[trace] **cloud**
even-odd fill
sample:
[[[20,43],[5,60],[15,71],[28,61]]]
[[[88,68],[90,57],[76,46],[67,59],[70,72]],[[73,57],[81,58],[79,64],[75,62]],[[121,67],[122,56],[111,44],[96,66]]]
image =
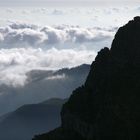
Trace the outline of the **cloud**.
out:
[[[65,13],[61,10],[55,9],[52,11],[52,15],[63,15]]]
[[[26,73],[32,70],[36,69],[40,69],[44,70],[48,69],[58,69],[64,67],[72,67],[85,63],[91,63],[94,59],[96,55],[95,51],[79,50],[65,49],[59,50],[55,48],[52,48],[48,50],[44,50],[40,48],[35,49],[31,48],[13,48],[11,49],[1,49],[0,52],[0,85],[6,85],[16,87],[24,86],[27,82],[28,76]],[[55,78],[60,78],[60,76],[56,76]],[[53,78],[55,77],[50,77]]]
[[[6,8],[6,12],[9,13],[13,13],[14,12],[13,9],[8,8],[7,10]]]
[[[20,29],[18,30],[23,29],[31,29],[35,30],[39,27],[37,25],[24,23],[14,22],[10,22],[12,23],[8,26],[12,29]]]
[[[22,23],[13,23],[6,27],[0,27],[0,47],[2,48],[6,47],[10,48],[30,46],[31,47],[46,47],[47,45],[51,45],[69,43],[90,43],[102,41],[107,39],[111,39],[115,33],[114,32],[110,30],[106,30],[102,29],[98,30],[97,28],[84,28],[76,26],[66,26],[68,25],[57,26],[49,27],[51,26],[40,27],[35,25]]]
[[[0,85],[6,85],[16,87],[21,87],[28,83],[28,77],[27,73],[32,70],[37,69],[44,69],[42,70],[51,69],[57,69],[65,67],[71,67],[79,65],[85,63],[91,63],[94,59],[97,53],[93,49],[89,49],[89,50],[85,47],[87,43],[92,44],[88,46],[90,46],[94,43],[98,42],[105,41],[112,38],[115,33],[114,29],[96,28],[84,28],[77,26],[70,26],[66,25],[56,26],[39,26],[31,24],[24,23],[18,22],[11,22],[11,24],[4,27],[0,27],[0,81]],[[60,76],[50,78],[60,78]],[[68,47],[72,45],[74,47]]]
[[[45,80],[51,80],[62,79],[66,78],[66,75],[65,74],[61,74],[61,75],[50,76],[50,77],[45,78]]]
[[[117,13],[121,12],[120,11],[120,9],[118,8],[112,8],[112,12],[113,11]]]
[[[84,28],[77,26],[70,26],[66,25],[56,26],[47,26],[43,27],[31,24],[15,22],[11,22],[11,24],[5,27],[0,27],[0,81],[0,85],[4,84],[10,86],[17,87],[24,86],[28,81],[28,77],[27,73],[32,70],[37,69],[56,69],[64,67],[71,67],[79,65],[85,63],[90,63],[95,59],[96,53],[94,50],[90,49],[89,50],[85,47],[87,43],[92,44],[96,42],[100,42],[112,38],[115,29],[95,28]],[[69,48],[70,44],[74,48]],[[60,48],[56,45],[60,44]],[[59,76],[54,78],[60,78]],[[80,48],[78,47],[80,43]]]

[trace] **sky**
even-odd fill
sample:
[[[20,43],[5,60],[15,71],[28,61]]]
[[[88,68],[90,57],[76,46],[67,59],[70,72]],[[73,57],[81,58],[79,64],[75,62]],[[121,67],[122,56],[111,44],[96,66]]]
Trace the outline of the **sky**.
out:
[[[73,6],[77,5],[78,6],[91,6],[95,5],[97,6],[108,5],[119,4],[117,5],[128,4],[126,5],[132,4],[130,5],[138,4],[139,2],[139,0],[0,0],[0,5],[3,6],[45,6],[43,5],[48,6],[65,6],[63,5],[68,6],[73,5]]]

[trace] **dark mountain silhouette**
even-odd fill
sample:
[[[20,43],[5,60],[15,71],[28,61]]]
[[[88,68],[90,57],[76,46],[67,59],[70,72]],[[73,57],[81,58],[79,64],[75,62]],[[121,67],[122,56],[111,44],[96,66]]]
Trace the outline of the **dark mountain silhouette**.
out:
[[[105,48],[100,51],[91,66],[90,72],[84,85],[74,90],[69,100],[64,105],[62,109],[61,114],[62,123],[61,127],[47,134],[37,136],[32,140],[69,140],[73,139],[80,140],[84,139],[85,140],[136,140],[140,139],[140,81],[140,17],[136,17],[132,20],[130,22],[119,29],[114,38],[111,49]]]
[[[68,100],[66,99],[61,99],[53,98],[55,99],[51,99],[38,104],[35,104],[25,105],[19,108],[15,111],[7,114],[1,117],[0,120],[0,140],[30,140],[34,134],[44,132],[49,131],[59,126],[61,122],[60,113],[62,105]]]
[[[23,87],[13,87],[4,85],[0,85],[0,93],[3,93],[0,97],[0,115],[10,112],[25,104],[30,104],[37,103],[41,102],[50,98],[68,98],[70,95],[73,89],[85,82],[87,76],[90,69],[90,65],[84,64],[73,68],[66,68],[58,70],[48,70],[50,71],[44,70],[33,70],[27,73],[28,81]]]

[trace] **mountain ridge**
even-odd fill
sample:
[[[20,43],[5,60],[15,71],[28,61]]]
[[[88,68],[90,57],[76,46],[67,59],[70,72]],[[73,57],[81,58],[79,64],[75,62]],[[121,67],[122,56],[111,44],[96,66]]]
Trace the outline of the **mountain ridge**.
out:
[[[55,98],[53,97],[62,98],[68,98],[70,95],[73,89],[78,86],[85,81],[85,80],[90,68],[90,65],[84,64],[86,65],[81,65],[73,68],[67,69],[63,69],[55,71],[54,70],[50,71],[38,70],[34,70],[27,73],[27,78],[28,76],[27,83],[22,87],[13,87],[5,85],[0,85],[0,92],[2,93],[0,97],[0,115],[13,111],[17,108],[25,104],[28,104],[39,103],[50,98]]]
[[[40,103],[36,104],[30,104],[19,107],[18,109],[12,112],[6,114],[0,118],[0,130],[4,133],[0,133],[0,139],[5,140],[14,140],[18,139],[23,140],[27,140],[31,139],[32,135],[33,135],[36,133],[40,134],[43,130],[44,132],[47,130],[49,131],[54,128],[59,126],[61,121],[60,117],[60,113],[62,105],[68,100],[66,99],[59,99],[53,98],[55,99],[50,99]],[[21,137],[22,134],[22,139]]]
[[[62,122],[61,127],[49,133],[41,135],[35,136],[33,140],[67,140],[76,138],[78,140],[106,140],[104,139],[113,140],[135,140],[140,138],[139,132],[140,128],[139,124],[140,120],[140,115],[139,111],[140,109],[140,105],[139,101],[140,97],[139,92],[140,94],[140,66],[138,65],[140,60],[140,41],[139,37],[140,33],[140,17],[136,17],[125,25],[118,30],[113,41],[111,49],[105,48],[100,51],[91,66],[89,74],[86,81],[84,85],[74,90],[71,96],[67,102],[63,106],[61,113],[61,118]]]

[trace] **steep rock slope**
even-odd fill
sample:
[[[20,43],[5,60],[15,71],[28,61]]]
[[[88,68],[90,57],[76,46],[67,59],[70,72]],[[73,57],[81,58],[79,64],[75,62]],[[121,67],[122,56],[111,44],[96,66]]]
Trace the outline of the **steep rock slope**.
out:
[[[40,135],[35,137],[34,140],[64,140],[75,139],[83,140],[81,139],[90,140],[135,140],[140,139],[139,130],[140,132],[140,17],[136,17],[118,30],[113,41],[111,49],[105,48],[100,51],[91,66],[90,72],[84,85],[80,87],[73,91],[73,93],[67,103],[63,106],[61,114],[62,123],[61,127],[47,134]]]

